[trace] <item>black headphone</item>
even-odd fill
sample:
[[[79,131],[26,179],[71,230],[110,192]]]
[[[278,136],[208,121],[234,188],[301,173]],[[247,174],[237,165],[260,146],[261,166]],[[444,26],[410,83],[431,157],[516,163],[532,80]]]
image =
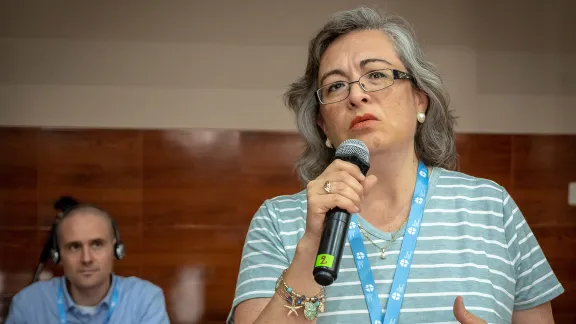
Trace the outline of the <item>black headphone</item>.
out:
[[[76,210],[83,208],[92,208],[98,210],[107,215],[111,223],[114,233],[116,241],[114,248],[114,255],[116,259],[121,260],[125,255],[125,248],[123,243],[120,239],[120,234],[117,226],[115,222],[111,216],[107,212],[101,208],[93,205],[87,204],[78,204],[64,211],[57,224],[52,232],[52,238],[53,246],[50,252],[53,262],[57,265],[60,261],[60,255],[57,238],[58,228],[60,223],[69,215]]]

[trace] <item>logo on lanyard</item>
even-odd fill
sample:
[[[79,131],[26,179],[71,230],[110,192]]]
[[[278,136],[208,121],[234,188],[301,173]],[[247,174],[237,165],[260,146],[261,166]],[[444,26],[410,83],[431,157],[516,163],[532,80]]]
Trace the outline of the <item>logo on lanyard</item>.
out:
[[[347,236],[352,250],[352,254],[356,256],[354,259],[363,289],[371,323],[376,324],[396,324],[398,319],[406,287],[413,254],[414,252],[424,210],[424,204],[428,188],[428,170],[422,161],[419,161],[416,183],[415,187],[405,236],[401,245],[401,249],[396,267],[387,305],[385,314],[383,314],[381,305],[379,300],[374,278],[369,264],[369,260],[363,256],[367,255],[361,234],[357,226],[358,222],[357,214],[353,214],[350,224]]]
[[[59,316],[59,324],[67,324],[67,316],[65,307],[64,294],[63,290],[64,280],[62,280],[62,284],[58,290],[58,298],[57,300]],[[115,283],[113,290],[107,315],[104,321],[104,324],[107,324],[109,321],[113,312],[117,305],[119,296],[118,287]]]

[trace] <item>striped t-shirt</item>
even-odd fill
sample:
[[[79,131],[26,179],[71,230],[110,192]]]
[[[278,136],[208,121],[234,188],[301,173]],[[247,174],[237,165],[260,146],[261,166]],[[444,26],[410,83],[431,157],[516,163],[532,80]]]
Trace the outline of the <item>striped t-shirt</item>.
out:
[[[463,296],[467,310],[490,323],[511,323],[513,311],[528,309],[549,301],[561,294],[564,290],[553,272],[529,226],[514,201],[503,187],[491,181],[439,168],[433,168],[423,217],[398,323],[458,323],[453,314],[453,304],[457,296]],[[228,323],[233,323],[234,308],[240,303],[249,299],[273,296],[276,280],[292,261],[297,243],[304,233],[307,207],[306,191],[266,200],[256,213],[250,225],[243,251],[234,300]],[[324,312],[319,315],[317,323],[370,323],[366,303],[348,242],[345,247],[338,278],[334,283],[326,288],[327,299]],[[381,250],[365,237],[364,241],[383,310],[386,305],[403,237],[404,227],[388,249],[385,258],[381,259]],[[360,224],[380,247],[386,247],[393,234],[380,231],[359,216]]]

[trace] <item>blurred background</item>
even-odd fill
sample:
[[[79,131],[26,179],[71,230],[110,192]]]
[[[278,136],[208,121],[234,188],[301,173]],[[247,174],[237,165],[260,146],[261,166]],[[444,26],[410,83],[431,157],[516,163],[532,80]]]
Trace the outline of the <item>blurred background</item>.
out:
[[[82,201],[96,203],[109,210],[117,220],[128,254],[116,267],[117,274],[139,276],[163,287],[172,323],[223,323],[231,307],[244,239],[251,218],[264,199],[301,190],[292,166],[303,148],[292,117],[283,104],[282,95],[288,84],[304,73],[308,40],[333,12],[365,5],[400,14],[412,23],[430,60],[439,66],[452,97],[452,107],[458,117],[459,170],[476,176],[489,178],[506,187],[521,208],[566,292],[553,303],[556,323],[576,323],[576,280],[569,276],[576,272],[576,206],[569,205],[569,185],[576,180],[576,2],[570,0],[530,1],[501,0],[291,1],[256,0],[250,1],[135,1],[66,1],[0,0],[0,319],[5,316],[11,297],[31,281],[44,242],[56,215],[51,203],[61,195],[71,195]],[[49,265],[42,278],[60,274],[59,268]]]

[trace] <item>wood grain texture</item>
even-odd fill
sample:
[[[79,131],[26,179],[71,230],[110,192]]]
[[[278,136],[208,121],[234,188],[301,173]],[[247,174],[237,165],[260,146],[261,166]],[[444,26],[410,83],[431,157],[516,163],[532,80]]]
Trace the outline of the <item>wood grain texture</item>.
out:
[[[53,202],[60,195],[67,194],[79,197],[83,200],[99,205],[103,205],[113,215],[119,225],[131,225],[136,224],[141,220],[142,210],[142,134],[138,131],[92,130],[47,130],[41,132],[38,137],[38,153],[41,157],[38,161],[38,184],[39,221],[40,225],[49,226],[54,220]]]
[[[248,218],[238,219],[235,215],[235,193],[238,189],[238,167],[239,133],[235,131],[217,131],[200,130],[196,131],[153,131],[144,133],[143,170],[143,186],[144,210],[143,221],[146,226],[226,226],[232,224],[245,224]]]
[[[28,229],[1,229],[0,234],[0,259],[3,271],[14,272],[34,268],[38,261],[41,248],[38,240],[36,231]],[[15,283],[10,282],[11,285]]]
[[[30,226],[35,227],[37,224],[37,178],[38,174],[37,169],[37,133],[35,130],[25,129],[0,128],[0,216],[0,226]]]
[[[506,188],[510,187],[512,138],[508,136],[489,134],[458,134],[456,141],[457,151],[459,155],[458,167],[459,171],[473,175],[477,177],[489,179],[498,183]]]
[[[513,158],[511,178],[514,184],[513,191],[514,199],[521,209],[531,226],[550,226],[555,227],[576,226],[576,208],[568,205],[568,182],[576,182],[576,136],[518,136],[513,137]]]
[[[55,215],[52,204],[60,195],[73,195],[82,201],[95,203],[110,211],[119,224],[128,255],[116,264],[115,273],[128,276],[134,275],[151,281],[164,289],[172,323],[188,323],[192,317],[201,317],[200,323],[222,323],[227,316],[232,302],[245,235],[252,217],[264,200],[275,196],[294,193],[303,189],[296,176],[294,164],[303,149],[303,141],[297,134],[227,130],[91,130],[12,128],[0,128],[0,266],[3,281],[0,310],[7,311],[6,304],[12,295],[28,284]],[[573,323],[576,313],[572,306],[576,300],[576,282],[571,277],[576,269],[576,208],[567,205],[568,181],[576,181],[576,136],[458,134],[459,171],[496,181],[507,189],[528,221],[556,274],[564,285],[567,292],[553,302],[557,323]],[[46,268],[58,276],[62,273],[58,267],[51,264]]]

